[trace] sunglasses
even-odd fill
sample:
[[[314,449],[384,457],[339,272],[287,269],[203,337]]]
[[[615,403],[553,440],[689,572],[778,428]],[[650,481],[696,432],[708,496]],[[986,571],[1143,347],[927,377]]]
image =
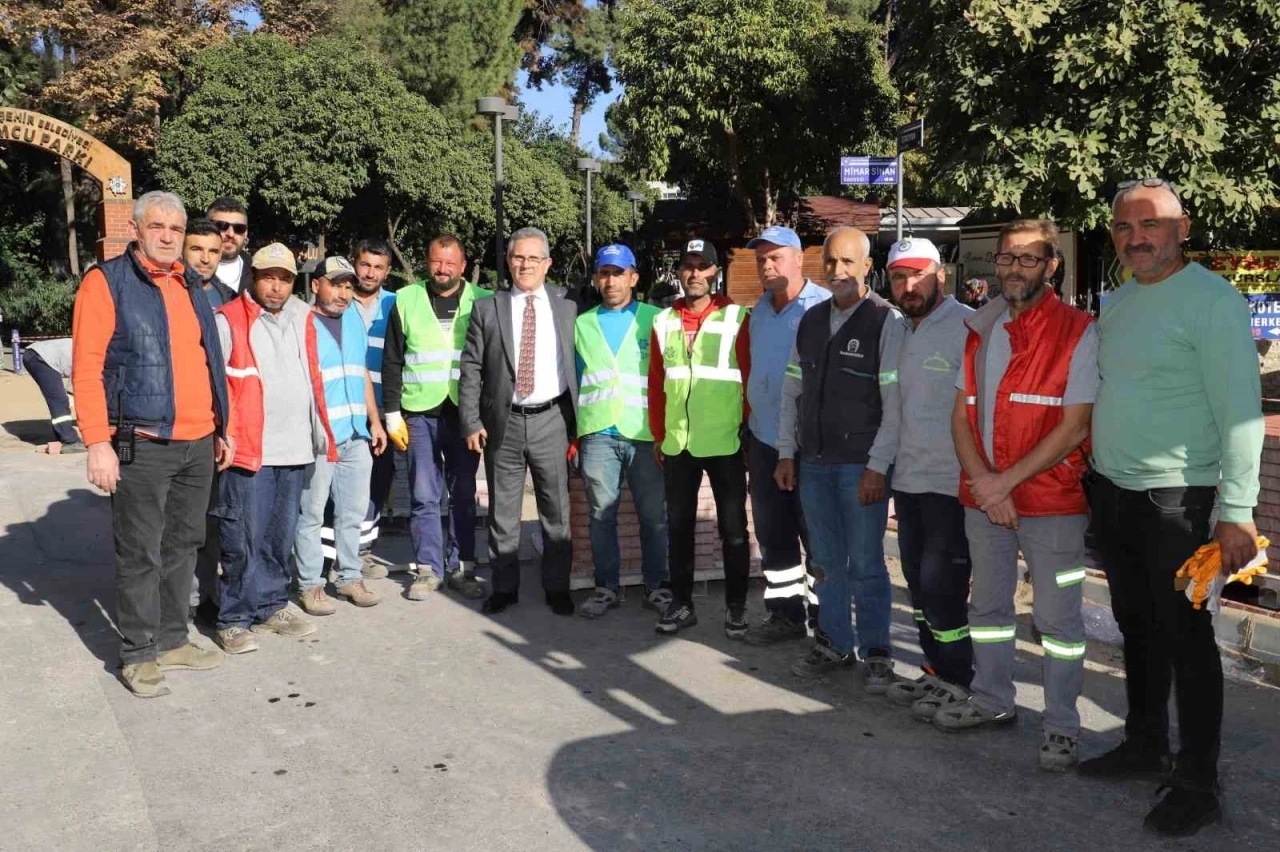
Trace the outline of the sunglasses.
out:
[[[247,233],[247,223],[236,223],[223,220],[214,220],[213,223],[221,234],[229,230],[234,231],[235,234],[243,236]]]
[[[1132,179],[1121,181],[1117,184],[1117,189],[1118,193],[1123,193],[1137,186],[1141,186],[1147,188],[1167,188],[1173,195],[1181,200],[1178,192],[1174,184],[1166,179],[1155,177],[1150,178],[1136,179]]]

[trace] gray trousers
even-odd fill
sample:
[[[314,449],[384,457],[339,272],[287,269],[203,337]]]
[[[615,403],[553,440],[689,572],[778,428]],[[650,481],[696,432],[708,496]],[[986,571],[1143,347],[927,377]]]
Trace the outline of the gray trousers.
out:
[[[1043,731],[1076,738],[1080,727],[1076,702],[1082,687],[1085,634],[1082,613],[1082,585],[1084,578],[1084,537],[1087,515],[1020,517],[1016,532],[991,523],[983,511],[965,508],[965,523],[972,563],[972,587],[969,606],[969,623],[976,668],[971,687],[976,702],[986,709],[1002,713],[1015,710],[1014,672],[1016,627],[1015,596],[1018,577],[1017,558],[1020,549],[1030,569],[1034,595],[1034,623],[1042,638],[1045,703]]]
[[[541,571],[544,590],[551,592],[569,592],[572,555],[567,461],[568,435],[563,413],[558,404],[546,410],[529,416],[512,411],[500,445],[489,445],[484,452],[484,465],[489,494],[488,542],[494,592],[518,592],[520,529],[526,467],[531,474],[543,539]]]

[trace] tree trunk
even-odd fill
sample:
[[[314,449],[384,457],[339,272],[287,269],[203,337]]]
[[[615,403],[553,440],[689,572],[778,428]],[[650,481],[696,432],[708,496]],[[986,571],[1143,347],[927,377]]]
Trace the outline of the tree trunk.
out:
[[[78,252],[77,222],[75,200],[75,189],[71,163],[67,158],[60,158],[61,183],[65,208],[67,235],[67,248],[70,273],[74,279],[80,279],[81,273]]]
[[[413,280],[415,276],[412,266],[403,255],[398,246],[395,238],[395,234],[398,229],[401,217],[392,218],[389,214],[387,218],[388,238],[388,244],[396,260],[400,265],[406,276],[409,281]]]
[[[584,109],[582,102],[576,99],[572,106],[571,133],[570,142],[575,149],[579,147],[580,132]]]

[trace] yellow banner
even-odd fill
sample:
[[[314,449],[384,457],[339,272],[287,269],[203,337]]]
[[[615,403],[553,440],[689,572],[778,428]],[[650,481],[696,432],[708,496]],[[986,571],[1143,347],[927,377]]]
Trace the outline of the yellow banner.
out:
[[[1261,251],[1224,251],[1190,252],[1187,257],[1229,280],[1240,292],[1247,294],[1280,293],[1280,250]]]

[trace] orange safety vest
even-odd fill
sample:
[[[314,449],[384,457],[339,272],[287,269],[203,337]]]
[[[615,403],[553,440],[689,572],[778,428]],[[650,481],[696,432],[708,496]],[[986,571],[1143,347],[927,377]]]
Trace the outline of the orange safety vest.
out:
[[[1029,452],[1063,420],[1063,398],[1068,382],[1071,359],[1077,344],[1093,318],[1079,309],[1064,304],[1051,289],[1037,305],[1006,325],[1010,337],[1011,361],[996,391],[992,442],[995,459],[987,459],[978,411],[977,353],[984,340],[968,318],[969,331],[965,349],[964,372],[968,421],[980,454],[988,465],[997,470],[1006,470]],[[1087,514],[1088,506],[1081,480],[1086,468],[1087,439],[1061,462],[1021,483],[1011,493],[1018,515],[1031,516]],[[978,508],[962,476],[958,497],[964,506]]]

